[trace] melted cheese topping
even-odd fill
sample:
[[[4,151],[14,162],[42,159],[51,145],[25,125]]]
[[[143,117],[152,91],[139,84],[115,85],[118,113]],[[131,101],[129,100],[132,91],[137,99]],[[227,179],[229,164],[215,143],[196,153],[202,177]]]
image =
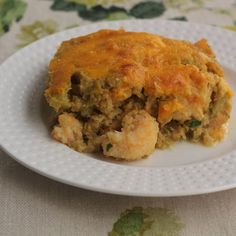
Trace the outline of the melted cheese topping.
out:
[[[122,30],[102,30],[86,36],[76,38],[63,42],[49,66],[49,76],[50,78],[49,87],[46,91],[46,96],[52,106],[56,109],[60,108],[60,103],[56,108],[55,103],[56,96],[65,96],[71,87],[71,78],[73,74],[79,74],[90,79],[97,80],[108,78],[119,78],[121,82],[118,87],[111,89],[110,94],[114,103],[127,99],[135,89],[141,90],[143,87],[145,96],[153,96],[158,97],[169,102],[160,102],[158,121],[164,123],[173,118],[179,120],[191,117],[201,120],[210,103],[212,92],[218,81],[213,75],[217,75],[217,78],[223,78],[223,71],[215,60],[214,54],[204,39],[198,42],[194,45],[187,41],[175,40],[147,33],[129,32]],[[229,98],[232,94],[227,86]]]

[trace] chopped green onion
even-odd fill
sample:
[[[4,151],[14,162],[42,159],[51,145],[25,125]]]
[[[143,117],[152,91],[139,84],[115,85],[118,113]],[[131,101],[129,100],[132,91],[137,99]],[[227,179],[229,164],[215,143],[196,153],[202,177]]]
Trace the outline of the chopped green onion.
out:
[[[108,151],[114,146],[110,143],[108,143],[106,146],[106,151]]]
[[[189,122],[188,126],[191,128],[194,128],[200,125],[201,125],[201,121],[194,119],[193,119]]]

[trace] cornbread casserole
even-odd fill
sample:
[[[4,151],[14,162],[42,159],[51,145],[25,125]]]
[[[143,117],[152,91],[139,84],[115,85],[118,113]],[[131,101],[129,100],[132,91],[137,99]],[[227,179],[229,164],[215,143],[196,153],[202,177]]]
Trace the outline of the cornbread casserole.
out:
[[[215,55],[204,38],[194,44],[186,41],[170,39],[147,33],[127,32],[123,30],[102,30],[86,36],[76,38],[63,42],[49,65],[49,82],[45,94],[47,100],[50,105],[58,114],[58,122],[54,127],[52,133],[53,138],[80,152],[97,152],[102,150],[105,156],[128,160],[135,160],[140,159],[152,153],[155,148],[165,148],[178,140],[188,140],[192,142],[199,142],[205,145],[212,145],[223,139],[226,133],[226,125],[230,116],[232,93],[224,78],[224,72],[216,60]]]

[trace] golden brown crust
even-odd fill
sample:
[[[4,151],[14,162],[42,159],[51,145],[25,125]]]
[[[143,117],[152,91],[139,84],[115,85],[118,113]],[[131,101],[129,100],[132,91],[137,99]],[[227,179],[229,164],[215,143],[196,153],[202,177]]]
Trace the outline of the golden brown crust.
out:
[[[65,95],[70,88],[71,77],[75,72],[96,80],[111,77],[117,77],[121,78],[123,82],[119,87],[110,91],[114,101],[118,101],[123,100],[130,96],[132,89],[144,87],[144,91],[146,95],[165,96],[173,96],[179,100],[183,107],[192,109],[192,115],[201,116],[202,110],[207,108],[209,96],[204,96],[209,93],[208,84],[215,84],[215,80],[203,73],[208,71],[207,64],[215,68],[213,71],[222,77],[223,72],[215,60],[214,55],[212,51],[205,40],[198,41],[195,46],[186,41],[174,40],[146,33],[125,32],[124,30],[112,31],[114,30],[102,30],[95,33],[63,42],[54,58],[49,65],[49,72],[50,80],[49,87],[46,92],[47,100]],[[198,114],[193,111],[199,110]],[[201,111],[197,108],[202,107]]]
[[[112,132],[120,128],[123,117],[129,112],[136,109],[143,109],[156,119],[160,128],[157,141],[157,147],[165,147],[165,143],[185,139],[210,145],[222,139],[225,133],[225,125],[228,121],[231,108],[231,102],[232,92],[224,79],[223,70],[217,62],[214,53],[208,44],[206,39],[202,39],[194,44],[186,41],[170,39],[160,36],[147,33],[127,32],[123,30],[102,30],[86,36],[76,38],[63,42],[49,65],[49,84],[45,94],[50,105],[57,111],[75,113],[78,119],[87,120],[81,123],[83,127],[82,132],[86,142],[93,147],[92,140],[96,140],[96,147],[87,150],[97,150],[102,137],[108,132]],[[72,83],[74,74],[80,80],[77,85]],[[62,130],[61,126],[59,132],[60,136]],[[197,127],[191,126],[197,124]]]

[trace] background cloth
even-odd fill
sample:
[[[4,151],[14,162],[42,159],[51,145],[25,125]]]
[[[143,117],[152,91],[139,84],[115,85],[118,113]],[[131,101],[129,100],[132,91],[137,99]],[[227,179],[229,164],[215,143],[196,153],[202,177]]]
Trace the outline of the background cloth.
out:
[[[178,216],[184,225],[181,236],[236,236],[236,189],[204,195],[172,198],[151,198],[118,196],[88,191],[58,183],[41,176],[27,169],[11,159],[7,154],[0,150],[0,236],[55,236],[72,236],[76,235],[87,236],[99,236],[106,235],[111,231],[113,223],[119,218],[120,213],[135,206],[146,207],[160,207],[167,208]],[[0,0],[0,62],[2,62],[15,51],[41,38],[58,31],[91,23],[96,21],[129,19],[136,18],[155,18],[195,22],[214,25],[236,31],[236,1],[229,0],[225,1],[219,0],[174,0],[154,1],[126,0]]]

